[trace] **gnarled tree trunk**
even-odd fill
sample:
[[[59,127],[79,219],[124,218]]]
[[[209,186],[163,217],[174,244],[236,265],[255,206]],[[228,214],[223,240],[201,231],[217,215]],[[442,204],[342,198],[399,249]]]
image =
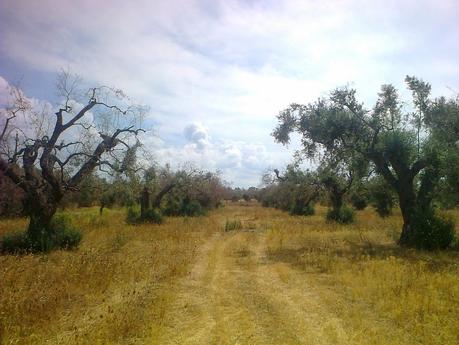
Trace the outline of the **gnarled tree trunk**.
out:
[[[414,224],[414,219],[416,211],[416,196],[414,190],[413,181],[410,185],[402,185],[397,191],[399,199],[399,203],[402,215],[403,221],[403,225],[401,234],[398,243],[403,246],[412,246],[416,231]]]
[[[141,194],[140,198],[141,214],[141,218],[145,218],[147,213],[150,208],[150,193],[147,187],[144,187],[144,188]]]
[[[332,206],[333,211],[338,211],[342,208],[343,204],[343,199],[345,192],[345,191],[334,189],[333,188],[330,192],[330,198]]]
[[[53,235],[51,227],[51,221],[57,210],[58,204],[60,200],[49,199],[40,193],[36,192],[34,196],[28,196],[24,201],[24,208],[29,216],[30,219],[27,231],[28,236],[33,245],[38,249],[42,249],[44,241],[49,240]]]
[[[175,181],[174,183],[170,183],[163,187],[163,189],[156,195],[154,200],[153,203],[153,208],[159,208],[161,204],[161,202],[164,196],[172,190],[176,185]]]

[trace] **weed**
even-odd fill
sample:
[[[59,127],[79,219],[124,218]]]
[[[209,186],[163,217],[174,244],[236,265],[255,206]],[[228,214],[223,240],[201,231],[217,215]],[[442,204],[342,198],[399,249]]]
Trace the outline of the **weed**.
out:
[[[225,226],[224,231],[225,229],[225,232],[242,229],[242,224],[240,220],[231,220],[233,221],[226,220]]]

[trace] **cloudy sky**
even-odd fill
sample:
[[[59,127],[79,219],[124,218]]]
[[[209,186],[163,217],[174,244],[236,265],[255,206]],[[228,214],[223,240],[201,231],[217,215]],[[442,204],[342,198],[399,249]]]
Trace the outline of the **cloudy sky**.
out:
[[[394,83],[407,96],[402,84],[405,74],[416,75],[431,83],[435,95],[451,95],[459,90],[459,0],[375,1],[262,1],[202,0],[134,1],[58,0],[52,1],[0,0],[0,89],[18,81],[29,97],[53,102],[56,73],[63,68],[79,74],[89,83],[101,83],[119,87],[139,102],[150,105],[151,110],[145,125],[151,130],[144,142],[159,162],[175,165],[189,161],[208,169],[220,170],[226,180],[240,186],[259,185],[262,172],[271,167],[282,167],[291,160],[296,143],[287,148],[274,143],[270,134],[276,124],[276,114],[293,102],[304,103],[325,95],[332,88],[349,84],[357,89],[362,100],[371,105],[381,84]]]

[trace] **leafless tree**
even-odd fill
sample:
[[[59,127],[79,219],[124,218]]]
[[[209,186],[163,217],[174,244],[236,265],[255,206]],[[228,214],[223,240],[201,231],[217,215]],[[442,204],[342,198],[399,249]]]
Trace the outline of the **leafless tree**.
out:
[[[27,98],[18,86],[10,86],[11,100],[0,112],[0,171],[24,191],[24,210],[30,218],[28,234],[31,241],[41,241],[42,237],[50,235],[50,223],[64,195],[69,191],[75,190],[86,176],[97,169],[108,172],[125,170],[138,144],[137,136],[141,130],[141,121],[147,109],[143,106],[135,105],[121,90],[106,86],[91,87],[84,91],[82,81],[77,77],[64,71],[58,75],[57,90],[61,103],[55,108],[45,104],[38,104],[35,100]]]

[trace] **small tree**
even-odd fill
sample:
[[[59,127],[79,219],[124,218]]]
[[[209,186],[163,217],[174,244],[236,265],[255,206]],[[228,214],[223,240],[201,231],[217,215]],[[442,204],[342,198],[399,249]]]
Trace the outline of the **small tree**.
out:
[[[28,237],[32,244],[42,243],[54,235],[51,221],[64,195],[70,191],[77,189],[82,181],[96,169],[103,171],[115,170],[122,171],[124,167],[123,161],[129,154],[132,141],[142,129],[138,127],[145,111],[144,107],[133,105],[121,90],[105,86],[89,88],[86,92],[81,92],[81,79],[63,71],[58,77],[57,90],[62,101],[53,112],[52,107],[45,106],[38,110],[25,96],[19,88],[11,87],[11,101],[2,112],[2,120],[0,124],[0,171],[24,191],[24,210],[30,221],[27,231]]]
[[[327,192],[329,197],[331,208],[326,215],[327,220],[334,221],[341,223],[351,223],[354,219],[353,212],[344,203],[345,197],[351,189],[355,178],[353,170],[348,165],[343,165],[341,168],[328,166],[323,169],[319,169],[320,181],[324,188]]]
[[[378,214],[379,216],[383,218],[388,216],[392,213],[392,209],[394,205],[394,193],[391,186],[380,176],[377,176],[370,180],[369,185],[369,195],[371,204]]]
[[[309,170],[303,171],[299,168],[299,163],[289,164],[282,177],[278,170],[274,168],[275,177],[274,181],[268,174],[263,177],[264,183],[269,185],[261,195],[263,205],[279,208],[283,210],[288,211],[293,215],[302,215],[306,216],[314,214],[314,204],[322,190],[319,177],[317,173],[310,172]]]

